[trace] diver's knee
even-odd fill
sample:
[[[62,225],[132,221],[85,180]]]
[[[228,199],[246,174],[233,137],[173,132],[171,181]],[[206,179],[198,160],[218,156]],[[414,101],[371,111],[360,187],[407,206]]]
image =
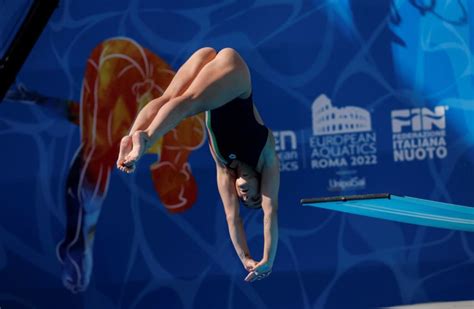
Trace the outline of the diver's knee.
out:
[[[245,75],[249,75],[249,71],[247,65],[243,59],[235,49],[231,48],[225,48],[220,50],[215,59],[219,61],[221,68],[225,68],[231,71],[235,71],[241,73],[245,73]]]
[[[240,59],[240,55],[234,48],[228,47],[225,48],[221,49],[218,54],[220,57],[224,57],[229,59],[233,59],[239,57]]]
[[[214,48],[210,47],[205,47],[198,49],[193,55],[193,57],[201,58],[203,60],[207,60],[212,59],[217,55],[217,51]]]

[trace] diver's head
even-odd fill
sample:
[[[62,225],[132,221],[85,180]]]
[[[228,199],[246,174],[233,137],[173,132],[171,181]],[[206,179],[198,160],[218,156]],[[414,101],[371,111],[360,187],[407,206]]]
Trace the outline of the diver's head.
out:
[[[249,166],[241,162],[236,170],[236,177],[235,186],[237,194],[239,198],[242,202],[245,207],[252,209],[261,209],[261,204],[262,198],[260,190],[260,175]]]

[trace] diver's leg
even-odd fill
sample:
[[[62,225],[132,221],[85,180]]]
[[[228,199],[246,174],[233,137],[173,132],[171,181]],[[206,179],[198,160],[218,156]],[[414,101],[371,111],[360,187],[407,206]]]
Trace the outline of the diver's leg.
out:
[[[217,108],[225,104],[238,97],[246,97],[250,95],[251,91],[250,75],[247,65],[234,49],[227,48],[220,51],[214,59],[204,66],[183,94],[170,100],[160,109],[151,123],[146,130],[140,131],[136,131],[132,137],[133,149],[126,158],[124,164],[130,167],[137,161],[146,150],[150,146],[163,135],[172,129],[183,119],[201,112]]]
[[[169,100],[184,93],[204,66],[216,57],[216,51],[209,47],[198,49],[181,67],[180,67],[162,96],[149,102],[139,113],[130,131],[129,135],[133,135],[134,132],[138,130],[143,130],[147,128],[160,108]]]
[[[198,50],[182,65],[161,97],[155,99],[149,102],[139,113],[136,118],[128,135],[123,137],[120,144],[120,148],[116,166],[122,171],[129,172],[130,168],[123,165],[126,156],[128,155],[132,148],[132,136],[136,131],[146,129],[151,123],[161,107],[171,99],[184,93],[204,66],[216,57],[216,51],[212,48],[206,47]]]

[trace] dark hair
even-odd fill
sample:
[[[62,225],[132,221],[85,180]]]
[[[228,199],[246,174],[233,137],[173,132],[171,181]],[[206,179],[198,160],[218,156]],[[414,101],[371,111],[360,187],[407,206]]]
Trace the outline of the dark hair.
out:
[[[260,198],[260,202],[258,203],[252,204],[248,204],[246,201],[245,203],[242,199],[242,203],[246,208],[251,209],[260,209],[262,208],[261,201],[261,196]]]
[[[262,208],[261,204],[249,205],[248,205],[245,203],[243,203],[244,207],[247,207],[245,208],[250,209],[257,210]]]

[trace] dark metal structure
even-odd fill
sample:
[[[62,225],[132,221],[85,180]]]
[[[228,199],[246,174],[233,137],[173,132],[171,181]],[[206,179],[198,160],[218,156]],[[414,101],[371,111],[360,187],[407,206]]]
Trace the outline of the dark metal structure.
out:
[[[35,0],[31,6],[14,38],[0,61],[0,101],[1,103],[8,89],[14,81],[16,76],[43,30],[55,9],[59,5],[59,0]]]

